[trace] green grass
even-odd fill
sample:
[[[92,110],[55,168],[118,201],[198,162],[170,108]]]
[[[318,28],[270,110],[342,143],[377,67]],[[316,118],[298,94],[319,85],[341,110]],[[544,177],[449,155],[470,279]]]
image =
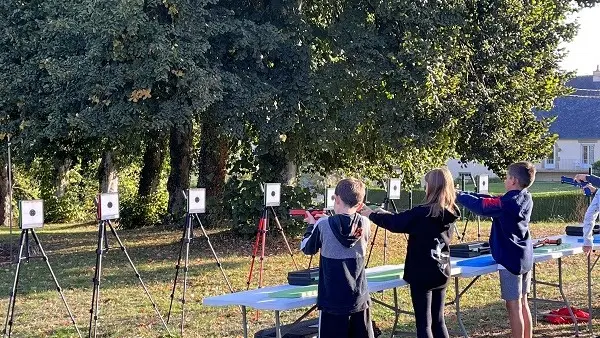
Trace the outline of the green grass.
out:
[[[99,330],[101,337],[165,337],[165,333],[122,252],[115,248],[107,254],[104,264],[101,288]],[[82,332],[87,333],[92,286],[91,280],[95,262],[96,227],[87,225],[50,225],[39,231],[41,240]],[[188,337],[241,337],[241,316],[237,307],[208,307],[202,305],[202,298],[228,292],[207,245],[199,231],[191,249],[185,329]],[[76,337],[65,311],[43,262],[38,259],[24,264],[17,298],[14,337]],[[134,262],[163,314],[167,311],[181,235],[180,231],[153,229],[139,229],[119,232]],[[495,274],[482,277],[462,299],[465,323],[472,337],[506,337],[509,331],[504,305],[499,300],[498,278]],[[210,234],[212,242],[235,289],[245,289],[253,239],[239,238],[224,230],[211,230]],[[287,272],[293,269],[292,262],[279,235],[274,231],[267,240],[265,268],[265,285],[273,285],[285,282]],[[584,307],[586,303],[586,272],[583,255],[563,259],[565,291],[576,306]],[[14,265],[0,265],[0,324],[4,323],[9,290],[13,281]],[[390,234],[389,263],[401,263],[404,259],[406,241],[402,235]],[[535,337],[573,337],[571,326],[554,326],[541,323],[535,330]],[[393,322],[393,313],[375,304],[374,309],[375,320],[388,336]],[[258,330],[275,325],[272,313],[263,311],[256,322],[252,310],[250,324],[251,336]],[[564,233],[564,224],[532,224],[532,231],[536,237]],[[557,281],[557,261],[538,264],[538,274],[549,281]],[[178,332],[181,304],[176,302],[170,326],[172,332]],[[382,236],[378,237],[372,266],[382,264]],[[405,309],[411,309],[408,292],[405,287],[399,291],[400,303]],[[446,312],[449,329],[456,330],[456,318],[453,307],[448,307]],[[282,312],[282,320],[288,324],[303,312],[299,310]],[[413,317],[403,315],[400,319],[401,329],[413,329]],[[542,286],[539,291],[542,296],[558,297],[558,293]],[[308,259],[295,250],[295,258],[302,267],[308,265]],[[8,240],[8,230],[3,227],[0,231],[0,241],[4,246]],[[593,299],[596,313],[600,313],[600,300],[597,289]],[[391,291],[373,296],[391,301]],[[297,248],[300,238],[290,238],[292,248]],[[474,239],[475,227],[471,226],[468,233],[470,241]],[[488,234],[489,223],[483,223],[483,233]],[[597,332],[600,328],[600,319],[593,322]],[[448,301],[453,295],[453,289],[448,289]],[[461,279],[461,285],[465,286],[470,281]],[[255,278],[252,283],[253,289],[258,284]],[[117,244],[111,237],[111,245]]]

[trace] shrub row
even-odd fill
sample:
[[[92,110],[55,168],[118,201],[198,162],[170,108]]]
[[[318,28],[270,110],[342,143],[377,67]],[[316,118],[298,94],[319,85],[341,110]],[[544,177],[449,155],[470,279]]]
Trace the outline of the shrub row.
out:
[[[588,203],[588,199],[578,191],[568,192],[542,193],[533,193],[534,206],[531,219],[532,222],[582,222]],[[367,195],[367,200],[368,204],[375,204],[379,205],[383,202],[386,195],[385,191],[378,189],[369,189]],[[404,191],[401,195],[401,199],[395,202],[397,210],[404,210],[410,208],[410,196],[409,192]],[[413,190],[412,195],[413,206],[422,203],[425,199],[425,192],[422,190]]]

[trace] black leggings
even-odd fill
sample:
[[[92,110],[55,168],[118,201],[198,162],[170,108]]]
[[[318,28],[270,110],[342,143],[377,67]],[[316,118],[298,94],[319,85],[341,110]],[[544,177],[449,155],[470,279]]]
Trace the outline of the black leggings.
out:
[[[410,285],[410,291],[415,315],[415,319],[417,331],[417,338],[449,338],[449,336],[445,322],[444,315],[444,305],[445,301],[446,287],[434,289],[424,289],[417,286]]]

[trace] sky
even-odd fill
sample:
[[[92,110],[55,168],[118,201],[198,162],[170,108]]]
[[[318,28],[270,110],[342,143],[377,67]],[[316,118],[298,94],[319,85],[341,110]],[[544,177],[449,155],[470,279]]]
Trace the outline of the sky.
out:
[[[576,71],[577,75],[592,75],[592,73],[600,63],[600,5],[593,8],[586,8],[581,10],[576,17],[580,26],[576,37],[569,43],[564,46],[568,53],[561,65],[565,70]]]

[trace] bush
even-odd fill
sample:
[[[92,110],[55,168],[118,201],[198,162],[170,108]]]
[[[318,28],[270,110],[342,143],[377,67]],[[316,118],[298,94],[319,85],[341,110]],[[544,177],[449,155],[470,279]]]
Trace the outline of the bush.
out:
[[[387,194],[385,190],[381,189],[367,189],[367,196],[366,200],[368,205],[382,205]],[[400,200],[395,200],[394,203],[398,211],[410,209],[411,207],[410,195],[410,191],[401,190]],[[415,206],[424,202],[425,198],[425,191],[420,188],[418,189],[412,190],[412,206]]]
[[[531,222],[550,222],[560,220],[564,222],[582,222],[588,204],[586,196],[582,194],[569,192],[563,193],[533,194],[533,200],[534,206],[532,211]]]
[[[259,182],[248,180],[239,180],[236,178],[231,178],[227,183],[225,191],[224,202],[228,208],[231,221],[232,230],[243,235],[251,235],[256,232],[257,226],[263,207],[264,196]],[[291,234],[297,234],[305,228],[302,221],[289,217],[289,209],[300,208],[307,208],[311,206],[312,195],[309,189],[305,188],[282,185],[281,198],[281,206],[274,209],[281,224],[282,228]],[[270,222],[269,230],[276,230],[275,222]]]
[[[600,161],[595,162],[592,166],[592,173],[596,175],[600,174]]]
[[[146,197],[139,197],[135,194],[127,194],[121,197],[120,204],[120,226],[129,229],[152,225],[157,225],[161,223],[164,216],[166,214],[168,201],[168,193],[164,190],[159,190],[158,192]]]

